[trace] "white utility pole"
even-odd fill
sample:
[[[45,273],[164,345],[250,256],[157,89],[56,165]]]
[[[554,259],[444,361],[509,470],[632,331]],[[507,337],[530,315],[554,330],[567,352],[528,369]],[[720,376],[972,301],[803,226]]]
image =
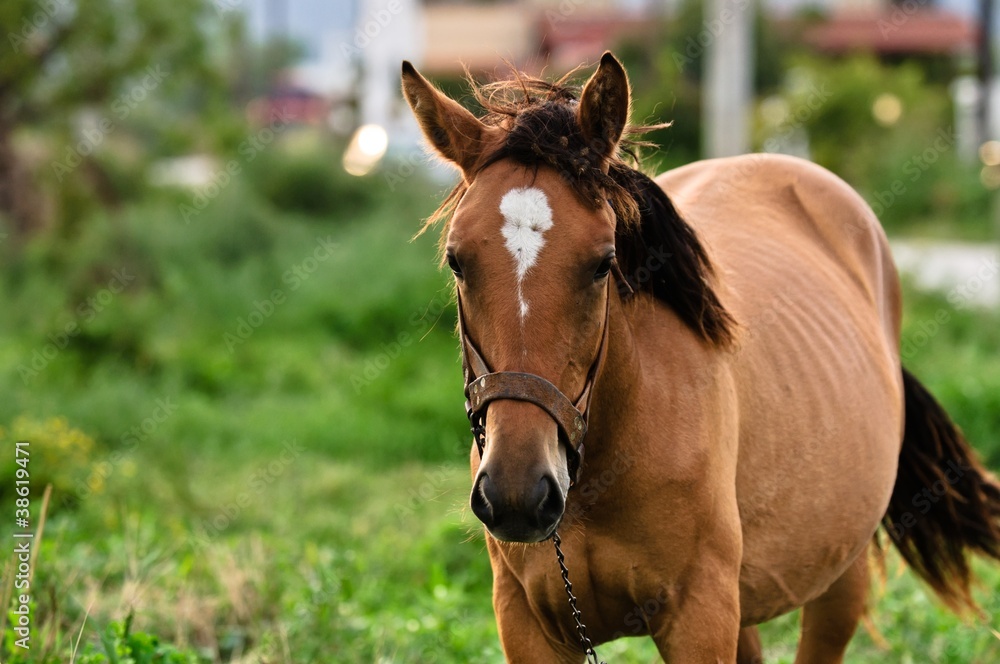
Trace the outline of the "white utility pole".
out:
[[[359,107],[361,123],[377,124],[393,133],[405,125],[412,124],[409,112],[401,98],[400,87],[400,64],[404,59],[419,63],[423,59],[424,33],[422,6],[418,0],[359,0],[360,10],[355,19],[355,37],[360,53],[359,61],[361,70]]]
[[[750,148],[750,118],[753,95],[753,27],[755,4],[753,0],[706,0],[703,28],[699,38],[707,42],[704,64],[703,91],[703,132],[705,157],[729,156],[748,152]]]

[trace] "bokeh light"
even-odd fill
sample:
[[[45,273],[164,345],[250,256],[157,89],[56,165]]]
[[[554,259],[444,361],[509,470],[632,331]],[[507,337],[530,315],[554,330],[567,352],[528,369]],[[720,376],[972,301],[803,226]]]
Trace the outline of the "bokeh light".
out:
[[[782,124],[789,117],[790,111],[788,102],[779,96],[773,94],[762,101],[759,108],[762,119],[767,125],[776,127]]]
[[[987,165],[982,168],[980,172],[980,182],[987,188],[993,190],[1000,188],[1000,167],[993,165]]]
[[[979,149],[979,156],[983,164],[989,167],[1000,165],[1000,141],[994,140],[983,142]]]
[[[384,156],[388,147],[388,135],[383,127],[373,124],[367,124],[358,128],[349,143],[343,158],[344,169],[351,175],[362,176],[370,173]]]
[[[872,106],[872,114],[876,121],[883,126],[893,126],[900,118],[903,110],[902,103],[898,96],[892,93],[883,93],[876,98]]]

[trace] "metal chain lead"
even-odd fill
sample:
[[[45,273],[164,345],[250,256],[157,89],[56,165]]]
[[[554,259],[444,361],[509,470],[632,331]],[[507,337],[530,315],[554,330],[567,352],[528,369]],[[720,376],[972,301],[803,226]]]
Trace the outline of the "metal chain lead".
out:
[[[580,641],[584,648],[587,660],[593,664],[606,664],[599,660],[590,639],[587,635],[586,627],[582,620],[582,615],[577,606],[577,599],[573,593],[568,570],[565,561],[565,557],[561,549],[561,542],[558,532],[554,532],[553,537],[556,554],[565,588]]]

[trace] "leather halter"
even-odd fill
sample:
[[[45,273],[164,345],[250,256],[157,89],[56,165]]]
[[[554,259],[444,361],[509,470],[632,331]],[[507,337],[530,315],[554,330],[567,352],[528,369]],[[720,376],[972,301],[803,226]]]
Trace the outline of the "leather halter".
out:
[[[583,457],[583,441],[588,428],[590,406],[594,383],[604,362],[607,350],[611,292],[609,277],[603,328],[598,353],[588,372],[584,388],[574,403],[551,382],[535,374],[519,372],[493,372],[466,333],[460,291],[456,289],[459,334],[465,383],[466,410],[481,460],[486,446],[486,417],[488,406],[492,401],[505,399],[531,402],[545,410],[558,425],[560,440],[566,447],[571,489],[576,483]]]

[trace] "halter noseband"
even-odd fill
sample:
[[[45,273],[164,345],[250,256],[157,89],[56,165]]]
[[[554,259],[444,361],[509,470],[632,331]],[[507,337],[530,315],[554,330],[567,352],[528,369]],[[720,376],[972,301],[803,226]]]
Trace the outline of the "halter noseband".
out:
[[[566,445],[571,489],[576,484],[583,456],[583,441],[588,429],[590,405],[594,383],[604,362],[607,348],[611,292],[609,279],[606,297],[606,306],[601,341],[597,355],[589,370],[583,390],[574,403],[551,382],[535,374],[519,372],[492,372],[473,342],[466,334],[460,292],[456,290],[458,325],[465,382],[466,410],[481,460],[486,446],[486,413],[491,401],[503,399],[525,401],[535,404],[547,412],[557,424],[561,441]]]

